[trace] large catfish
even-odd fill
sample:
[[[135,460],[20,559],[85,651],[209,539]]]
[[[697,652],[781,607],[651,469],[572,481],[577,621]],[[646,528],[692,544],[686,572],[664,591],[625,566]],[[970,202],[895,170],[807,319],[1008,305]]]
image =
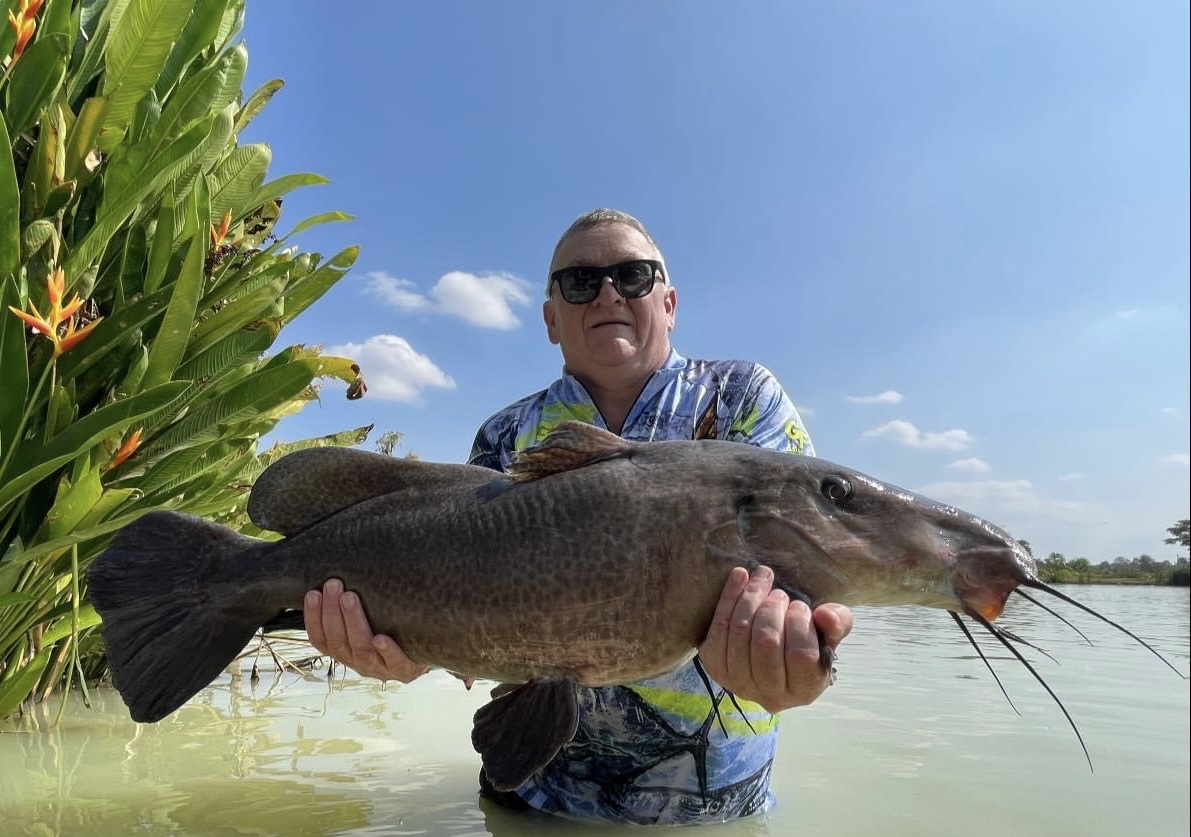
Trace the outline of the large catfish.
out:
[[[577,728],[576,687],[625,683],[666,672],[691,659],[708,629],[721,590],[733,567],[770,566],[781,589],[812,606],[830,601],[853,605],[920,605],[968,615],[1008,646],[1014,635],[992,624],[1012,592],[1025,585],[1071,600],[1039,581],[1027,546],[980,518],[826,461],[721,441],[630,442],[588,425],[568,422],[518,458],[507,476],[474,466],[428,463],[330,447],[287,455],[264,472],[252,490],[247,510],[255,525],[285,536],[275,543],[257,540],[204,520],[173,512],[151,512],[123,529],[89,570],[90,593],[100,615],[114,683],[137,721],[158,721],[217,678],[260,628],[283,611],[301,608],[305,593],[335,576],[359,594],[373,628],[394,637],[411,659],[472,677],[519,685],[477,711],[472,739],[496,788],[512,789],[551,759]]]

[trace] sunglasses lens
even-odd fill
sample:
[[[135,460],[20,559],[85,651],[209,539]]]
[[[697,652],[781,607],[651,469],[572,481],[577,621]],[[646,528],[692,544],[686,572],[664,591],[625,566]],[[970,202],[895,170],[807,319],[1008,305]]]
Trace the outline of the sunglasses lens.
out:
[[[651,263],[643,261],[623,263],[617,266],[614,279],[617,289],[624,298],[628,299],[639,298],[646,295],[652,287],[654,282],[655,268]]]
[[[647,295],[652,290],[658,266],[655,262],[644,260],[636,260],[605,267],[577,266],[556,271],[551,277],[557,282],[563,299],[570,304],[587,304],[599,295],[605,277],[611,277],[617,292],[625,299],[636,299]]]
[[[595,299],[599,292],[602,281],[601,272],[594,268],[586,267],[576,267],[557,272],[556,276],[561,293],[565,301],[572,304],[585,304]]]

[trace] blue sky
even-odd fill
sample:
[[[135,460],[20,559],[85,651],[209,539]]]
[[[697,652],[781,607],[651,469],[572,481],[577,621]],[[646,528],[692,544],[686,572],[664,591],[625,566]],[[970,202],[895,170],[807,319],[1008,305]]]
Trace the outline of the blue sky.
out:
[[[280,228],[319,212],[340,208],[356,220],[312,229],[298,243],[327,256],[352,243],[363,248],[355,270],[281,336],[359,358],[371,388],[365,400],[347,402],[338,381],[325,384],[321,402],[284,421],[273,436],[289,440],[367,424],[404,433],[403,450],[431,460],[463,461],[481,421],[506,404],[547,385],[561,371],[561,356],[546,339],[539,309],[554,241],[576,215],[600,205],[626,209],[646,222],[663,249],[680,300],[674,344],[687,357],[745,357],[769,366],[802,410],[819,455],[981,513],[1047,552],[1100,560],[1143,554],[1173,560],[1164,529],[1189,514],[1189,63],[1187,3],[810,3],[804,2],[372,3],[249,2],[244,34],[251,55],[246,92],[275,77],[287,84],[240,139],[272,146],[270,177],[311,170],[333,181],[287,198]]]

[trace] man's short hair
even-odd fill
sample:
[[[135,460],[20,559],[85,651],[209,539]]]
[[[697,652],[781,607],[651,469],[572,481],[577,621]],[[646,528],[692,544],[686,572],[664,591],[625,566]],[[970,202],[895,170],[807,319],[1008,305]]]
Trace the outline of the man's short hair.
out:
[[[664,264],[664,257],[659,246],[642,222],[627,212],[610,208],[597,208],[584,213],[575,220],[560,237],[552,254],[549,268],[553,270],[558,253],[568,239],[578,233],[599,226],[609,224],[624,224],[638,231],[655,248]],[[546,293],[550,293],[550,279],[548,270]]]

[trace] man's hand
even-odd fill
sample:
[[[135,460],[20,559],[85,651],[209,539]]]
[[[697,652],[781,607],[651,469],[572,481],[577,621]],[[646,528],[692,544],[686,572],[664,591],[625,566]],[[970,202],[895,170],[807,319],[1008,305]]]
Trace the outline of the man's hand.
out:
[[[308,592],[305,597],[303,610],[306,627],[310,642],[321,654],[328,655],[363,675],[385,680],[396,680],[407,683],[426,673],[430,667],[411,660],[391,637],[374,633],[368,621],[357,594],[345,591],[339,578],[326,581],[321,592],[316,590]]]
[[[739,698],[756,702],[771,712],[812,703],[829,686],[829,672],[821,665],[816,625],[830,647],[834,650],[853,628],[853,617],[849,608],[838,604],[823,604],[812,612],[804,603],[791,600],[783,590],[773,588],[774,573],[767,567],[759,567],[750,575],[744,567],[737,567],[732,571],[721,595],[707,636],[699,649],[699,654],[709,675]]]

